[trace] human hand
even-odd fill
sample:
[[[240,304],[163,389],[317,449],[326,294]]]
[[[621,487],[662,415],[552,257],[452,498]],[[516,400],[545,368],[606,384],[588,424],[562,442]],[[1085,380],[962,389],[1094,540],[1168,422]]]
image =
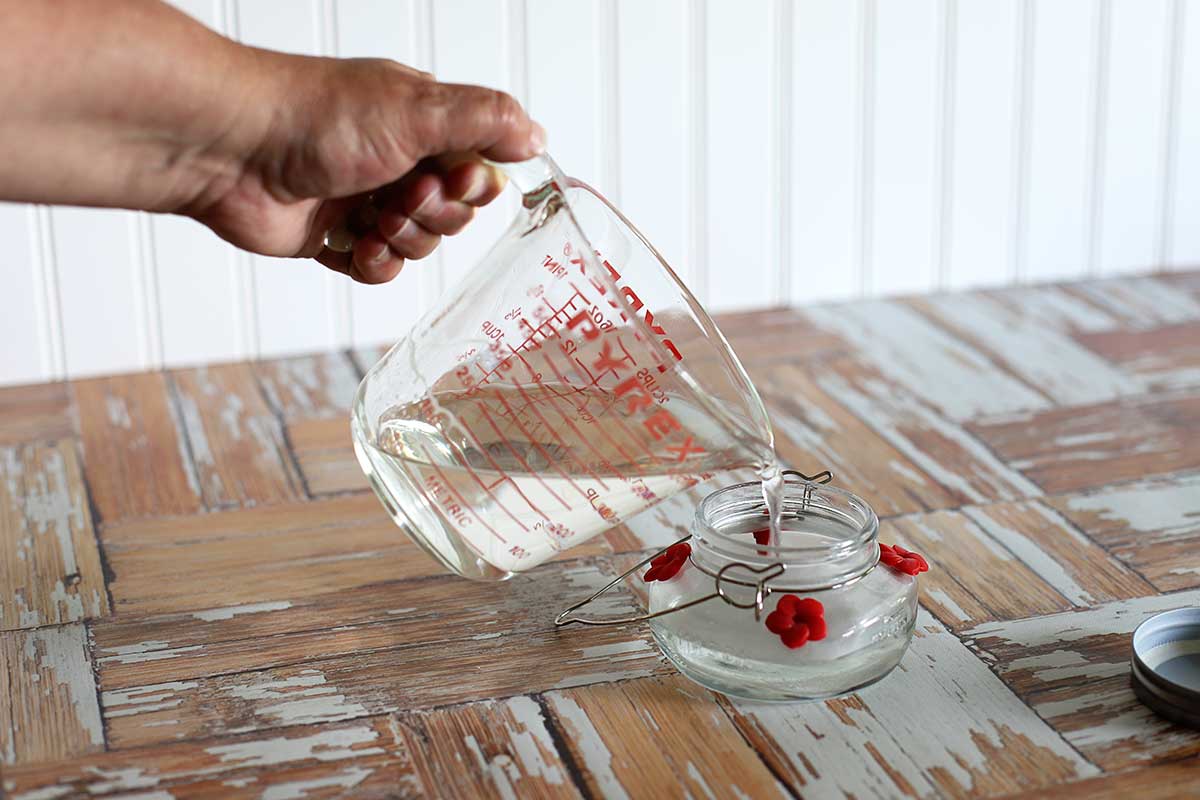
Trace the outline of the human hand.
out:
[[[431,76],[393,62],[374,59],[317,59],[254,51],[261,66],[279,78],[268,82],[277,104],[260,137],[248,141],[238,170],[217,180],[180,212],[195,218],[238,247],[267,255],[309,257],[362,283],[384,283],[400,272],[406,260],[429,256],[443,236],[457,233],[472,219],[475,209],[493,200],[504,189],[504,175],[481,160],[518,161],[533,157],[543,149],[544,132],[509,95],[479,87],[437,83]],[[331,236],[332,249],[323,246],[327,232],[345,227],[348,219],[358,234],[353,240]],[[361,213],[371,195],[370,214]]]

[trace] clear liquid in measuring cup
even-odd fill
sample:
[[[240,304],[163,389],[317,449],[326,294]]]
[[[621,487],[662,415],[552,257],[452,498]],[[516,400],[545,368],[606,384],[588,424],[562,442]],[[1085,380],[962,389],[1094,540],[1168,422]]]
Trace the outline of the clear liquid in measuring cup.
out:
[[[453,531],[472,554],[501,571],[523,571],[728,467],[738,444],[728,430],[683,396],[664,392],[661,399],[691,435],[685,442],[659,440],[629,412],[619,397],[599,387],[582,388],[569,384],[542,383],[534,387],[488,386],[474,392],[444,392],[417,404],[397,405],[382,416],[374,441],[357,443],[373,450],[374,479],[385,484],[388,494],[402,502],[423,502],[448,531]],[[420,498],[414,497],[413,487],[419,487]]]

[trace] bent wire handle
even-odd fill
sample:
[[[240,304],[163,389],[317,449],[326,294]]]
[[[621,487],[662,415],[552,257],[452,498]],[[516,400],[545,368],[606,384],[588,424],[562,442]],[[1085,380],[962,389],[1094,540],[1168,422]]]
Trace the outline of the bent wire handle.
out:
[[[567,608],[556,617],[555,626],[562,626],[573,623],[588,625],[617,625],[643,621],[658,617],[676,610],[693,606],[719,596],[715,593],[692,600],[681,606],[652,613],[648,612],[632,616],[602,619],[577,617],[568,618],[571,613],[581,608],[607,592],[647,563],[658,557],[675,545],[686,542],[692,538],[690,534],[653,553],[628,569],[591,595]]]
[[[647,563],[658,557],[675,545],[686,542],[692,538],[690,534],[644,558],[588,597],[568,607],[555,618],[555,626],[559,627],[574,623],[598,626],[628,624],[652,619],[689,608],[716,598],[720,599],[738,608],[754,608],[756,621],[761,617],[766,596],[771,592],[766,583],[784,572],[786,568],[781,562],[757,569],[739,562],[728,564],[714,575],[715,589],[713,593],[692,599],[683,604],[655,612],[647,612],[631,616],[601,619],[577,617],[569,617],[572,613],[585,606],[611,589]],[[725,593],[722,586],[722,578],[728,570],[739,567],[761,576],[755,585],[756,593],[754,602],[746,604],[738,603]],[[811,499],[812,486],[829,484],[833,478],[832,472],[825,470],[810,477],[797,470],[782,470],[781,475],[799,477],[805,483],[802,510],[806,509]]]

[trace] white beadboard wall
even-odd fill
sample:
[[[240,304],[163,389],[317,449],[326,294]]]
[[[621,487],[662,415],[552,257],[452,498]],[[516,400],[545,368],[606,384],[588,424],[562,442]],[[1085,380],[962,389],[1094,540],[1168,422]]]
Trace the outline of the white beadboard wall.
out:
[[[440,79],[497,86],[516,95],[548,129],[551,150],[568,171],[603,190],[647,233],[712,311],[1175,268],[1200,264],[1200,0],[385,0],[173,0],[215,30],[257,45],[294,52],[391,57],[433,71]],[[514,207],[511,197],[482,213],[473,227],[384,287],[361,287],[309,263],[241,254],[189,220],[119,211],[0,205],[0,384],[382,343],[395,339],[499,235]]]

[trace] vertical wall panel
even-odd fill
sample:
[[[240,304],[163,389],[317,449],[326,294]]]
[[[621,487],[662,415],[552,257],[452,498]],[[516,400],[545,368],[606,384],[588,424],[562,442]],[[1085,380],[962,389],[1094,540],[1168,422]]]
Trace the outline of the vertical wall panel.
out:
[[[39,381],[49,377],[48,361],[43,358],[44,332],[38,309],[45,299],[39,296],[35,272],[39,267],[32,238],[32,210],[20,205],[0,203],[0,241],[5,243],[0,255],[0,343],[0,383],[23,383]]]
[[[1017,173],[1015,122],[1019,34],[1019,0],[963,0],[957,4],[953,77],[952,156],[947,215],[943,222],[948,228],[947,283],[954,288],[1003,283],[1011,274],[1013,221],[1012,185]]]
[[[1025,226],[1019,261],[1020,278],[1030,281],[1053,280],[1083,274],[1087,267],[1090,205],[1087,193],[1090,182],[1089,131],[1092,123],[1090,94],[1094,76],[1096,15],[1099,4],[1091,0],[1063,0],[1053,3],[1033,3],[1033,37],[1029,108],[1029,165],[1025,196]]]
[[[528,0],[526,22],[529,95],[527,108],[550,132],[549,146],[552,154],[566,173],[591,184],[603,194],[606,188],[600,185],[603,153],[601,106],[601,63],[598,30],[600,0],[576,0],[567,4],[556,0]]]
[[[1178,268],[1200,269],[1200,4],[1183,2],[1181,6],[1183,11],[1181,52],[1178,76],[1176,126],[1176,144],[1174,164],[1173,198],[1170,205],[1171,217],[1167,220],[1169,249],[1167,256],[1169,265]]]
[[[72,376],[136,370],[146,366],[139,328],[140,297],[133,244],[133,212],[111,210],[59,207],[51,210],[56,258],[67,374]]]
[[[938,211],[938,173],[935,149],[939,120],[937,70],[941,33],[941,3],[936,0],[914,0],[904,3],[878,2],[874,36],[873,197],[870,222],[873,233],[866,282],[871,293],[886,294],[924,291],[933,287],[935,279],[935,215]]]
[[[255,312],[257,323],[258,354],[266,356],[330,348],[338,344],[331,331],[331,284],[323,267],[306,260],[254,256],[252,260]],[[288,4],[284,8],[271,3],[243,0],[237,6],[237,29],[241,39],[250,44],[282,51],[313,54],[318,50],[317,11],[313,0]]]
[[[686,6],[684,0],[621,0],[617,7],[618,95],[620,102],[618,113],[620,166],[620,208],[646,236],[687,283],[691,274],[687,258],[687,175],[686,84]]]
[[[518,88],[511,84],[511,66],[510,39],[523,40],[524,31],[514,32],[510,30],[511,19],[506,4],[498,2],[478,3],[471,0],[437,0],[432,4],[433,20],[433,66],[438,79],[443,81],[478,84],[518,94]],[[463,232],[446,240],[432,258],[413,265],[423,271],[437,270],[438,288],[451,286],[476,264],[483,253],[498,239],[511,219],[514,207],[504,197],[477,212],[474,222]],[[556,135],[551,128],[549,146],[551,153],[555,152]],[[462,31],[488,31],[487,36],[466,36]],[[560,52],[565,53],[569,48],[558,42]],[[436,302],[436,297],[431,292],[428,303]]]
[[[771,17],[768,3],[737,4],[711,0],[706,7],[707,152],[706,167],[707,216],[704,223],[708,249],[706,283],[703,296],[710,310],[746,308],[770,303],[775,295],[777,265],[770,262],[770,239],[774,210],[770,204],[772,179],[770,157],[771,139],[766,126],[771,115]]]
[[[389,58],[419,68],[428,68],[418,57],[417,39],[420,34],[415,2],[400,0],[383,5],[374,0],[337,0],[336,7],[337,54],[343,57],[374,57]],[[413,263],[405,266],[400,275],[387,284],[367,286],[355,283],[351,288],[353,344],[359,346],[393,342],[402,336],[416,319],[422,306],[420,272],[429,264]]]
[[[842,0],[803,0],[793,6],[792,178],[791,263],[782,267],[791,271],[790,300],[799,304],[852,297],[861,285],[857,271],[858,168],[861,149],[860,110],[861,53],[860,46],[861,3]]]
[[[1169,0],[1112,0],[1104,141],[1103,183],[1099,217],[1098,264],[1103,274],[1150,270],[1155,266],[1159,228],[1164,137],[1162,128],[1168,44]]]

